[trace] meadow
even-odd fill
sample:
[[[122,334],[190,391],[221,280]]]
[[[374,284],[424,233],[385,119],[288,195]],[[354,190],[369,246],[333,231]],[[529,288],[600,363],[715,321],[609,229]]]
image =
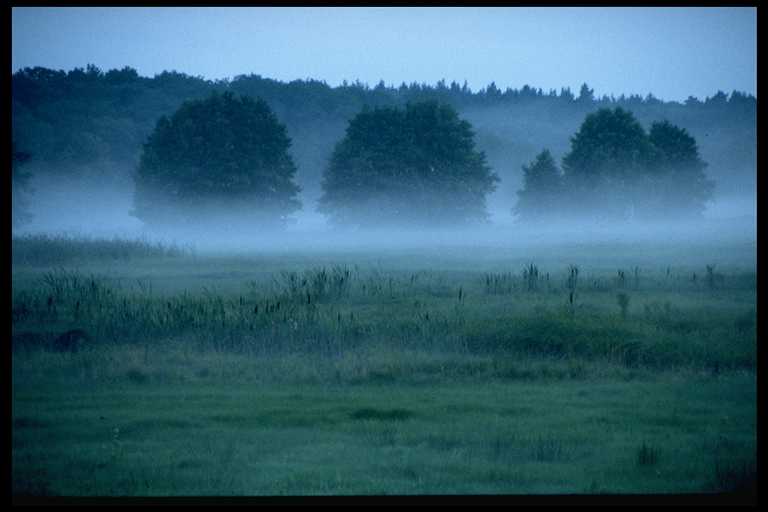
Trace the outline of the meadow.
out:
[[[462,247],[339,250],[208,252],[142,241],[29,236],[12,240],[12,490],[15,495],[155,496],[160,495],[524,494],[755,493],[756,484],[757,283],[754,242],[554,244],[532,248]]]

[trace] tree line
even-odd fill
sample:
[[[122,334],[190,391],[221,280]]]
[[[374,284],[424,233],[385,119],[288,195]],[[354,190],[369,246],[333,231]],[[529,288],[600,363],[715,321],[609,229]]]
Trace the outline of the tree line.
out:
[[[350,121],[344,138],[338,142],[324,171],[319,209],[338,225],[430,225],[454,226],[487,220],[486,197],[494,190],[499,179],[475,144],[473,127],[449,105],[431,100],[398,107],[366,107]],[[204,220],[212,208],[243,212],[258,223],[284,223],[290,214],[300,208],[299,187],[295,182],[296,166],[287,149],[292,145],[284,127],[263,99],[213,92],[207,99],[187,101],[170,117],[161,116],[143,148],[135,179],[134,215],[148,224],[196,223]],[[612,219],[692,216],[700,214],[713,191],[714,183],[707,179],[695,139],[684,130],[666,121],[653,123],[648,134],[630,112],[617,108],[603,109],[587,115],[578,132],[571,138],[571,151],[562,158],[562,172],[546,148],[531,163],[523,167],[524,185],[513,211],[526,220],[555,220],[576,215]],[[13,149],[14,193],[18,198],[29,177],[20,169],[30,156]],[[14,202],[14,218],[17,224],[26,217],[21,200]]]
[[[20,70],[12,75],[13,134],[18,146],[34,156],[30,165],[40,172],[112,172],[116,169],[136,169],[143,157],[141,149],[155,129],[157,118],[170,119],[184,103],[230,92],[239,97],[259,98],[283,124],[285,137],[294,142],[286,152],[293,158],[293,185],[304,189],[305,197],[320,199],[320,207],[333,217],[327,207],[333,196],[326,191],[327,174],[328,161],[337,162],[339,152],[338,141],[344,139],[353,120],[367,107],[370,111],[393,110],[406,114],[416,104],[433,102],[450,108],[471,124],[475,152],[484,154],[483,164],[495,170],[493,179],[477,189],[487,191],[499,184],[507,186],[503,191],[511,203],[518,188],[527,189],[518,171],[546,146],[555,155],[571,150],[564,144],[586,116],[605,108],[630,111],[642,125],[668,119],[702,144],[699,149],[709,164],[707,171],[722,183],[753,179],[755,146],[755,97],[737,92],[727,95],[721,92],[703,100],[692,98],[683,103],[663,102],[651,96],[596,97],[585,83],[577,96],[566,89],[545,92],[528,86],[501,91],[494,83],[479,91],[472,91],[464,84],[439,82],[434,86],[412,83],[394,87],[380,83],[372,88],[360,82],[333,87],[314,79],[284,83],[250,74],[223,81],[211,81],[174,72],[164,72],[152,78],[142,77],[132,68],[104,72],[93,66],[67,72],[36,68]],[[571,202],[577,204],[572,177],[576,175],[563,163],[562,186],[570,190]],[[414,149],[404,163],[426,185],[426,175],[418,175]],[[389,120],[396,126],[395,116],[390,113]],[[640,198],[634,198],[631,204],[641,204]],[[347,153],[358,143],[349,143]],[[399,149],[406,150],[401,139]]]

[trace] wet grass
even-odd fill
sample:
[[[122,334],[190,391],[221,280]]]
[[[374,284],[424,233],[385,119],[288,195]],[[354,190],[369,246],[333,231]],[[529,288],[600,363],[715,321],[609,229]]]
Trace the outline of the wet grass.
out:
[[[19,495],[206,495],[637,493],[752,492],[756,484],[756,290],[754,267],[720,265],[723,278],[694,282],[688,277],[707,268],[646,261],[636,274],[625,258],[615,265],[627,268],[625,283],[611,270],[580,264],[577,281],[569,261],[539,263],[458,258],[437,268],[412,256],[380,262],[375,256],[317,254],[282,258],[267,255],[232,258],[187,256],[138,258],[129,265],[99,258],[69,266],[13,263],[13,364],[13,493]],[[89,334],[85,346],[62,351],[60,334],[77,329]]]
[[[53,494],[108,494],[131,495],[185,494],[466,493],[587,493],[595,481],[604,492],[708,492],[737,486],[750,476],[743,471],[754,458],[754,377],[734,375],[718,381],[670,376],[626,383],[604,380],[568,384],[503,382],[407,386],[217,386],[198,382],[137,388],[128,381],[106,385],[99,389],[14,391],[14,490],[46,488]],[[638,460],[639,443],[671,456]],[[653,418],[676,418],[661,426]]]

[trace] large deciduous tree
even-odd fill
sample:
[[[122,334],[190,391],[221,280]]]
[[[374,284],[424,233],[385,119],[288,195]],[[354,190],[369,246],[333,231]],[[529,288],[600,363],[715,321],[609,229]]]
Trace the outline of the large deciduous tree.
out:
[[[696,140],[684,129],[673,125],[667,121],[652,123],[649,133],[649,139],[656,151],[654,165],[650,174],[652,193],[649,198],[648,216],[657,217],[667,217],[671,215],[675,217],[697,216],[703,212],[706,202],[712,198],[714,189],[714,182],[707,177],[704,171],[707,165],[700,157]]]
[[[453,107],[435,102],[408,104],[404,110],[392,107],[365,109],[350,121],[345,137],[336,146],[323,178],[323,194],[320,200],[320,211],[328,214],[335,223],[362,225],[454,225],[487,219],[486,195],[494,190],[498,178],[487,165],[484,154],[476,150],[472,127],[467,121],[460,119]]]
[[[571,150],[563,159],[564,181],[572,207],[582,211],[589,211],[592,215],[611,218],[631,215],[636,206],[636,187],[639,181],[646,173],[654,158],[654,149],[644,129],[631,113],[620,108],[599,110],[587,116],[577,133],[571,139]]]
[[[285,221],[286,216],[301,206],[296,197],[300,188],[293,182],[296,168],[288,152],[291,142],[284,128],[263,100],[226,93],[222,95],[214,93],[206,99],[186,102],[169,118],[161,117],[143,149],[135,181],[134,215],[148,223],[187,222],[203,221],[214,212],[229,212],[268,223]]]

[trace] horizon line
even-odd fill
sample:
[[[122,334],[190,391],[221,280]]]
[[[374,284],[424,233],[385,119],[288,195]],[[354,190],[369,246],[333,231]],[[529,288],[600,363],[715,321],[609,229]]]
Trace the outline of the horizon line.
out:
[[[341,89],[347,87],[357,87],[367,90],[374,90],[384,83],[384,89],[397,90],[403,86],[410,87],[414,85],[425,86],[435,89],[442,81],[450,90],[450,85],[455,84],[460,85],[462,92],[471,95],[478,95],[487,91],[492,84],[502,95],[512,91],[521,91],[527,87],[538,95],[538,91],[542,91],[541,97],[552,97],[561,98],[563,91],[570,91],[577,100],[579,96],[568,86],[546,89],[526,83],[518,88],[508,86],[504,88],[499,87],[494,79],[485,87],[475,90],[469,87],[467,80],[463,79],[463,85],[453,78],[450,82],[444,77],[434,83],[413,81],[409,83],[403,81],[398,85],[381,79],[372,87],[369,82],[365,82],[357,78],[353,81],[345,79],[336,85],[329,84],[326,80],[309,77],[286,80],[268,77],[254,72],[237,74],[231,77],[217,78],[208,78],[201,74],[194,75],[174,69],[162,71],[153,75],[143,74],[137,69],[129,65],[118,68],[103,69],[91,62],[82,67],[76,66],[70,69],[58,68],[53,68],[41,65],[29,66],[18,66],[12,73],[12,77],[26,70],[42,69],[69,74],[78,70],[87,71],[92,68],[96,69],[103,75],[112,71],[123,71],[127,69],[135,71],[139,78],[152,80],[164,74],[177,74],[217,85],[221,84],[228,85],[241,78],[257,78],[271,81],[287,85],[297,82],[312,83],[320,83],[331,89]],[[599,102],[606,98],[612,101],[620,101],[622,97],[626,99],[639,97],[644,101],[650,97],[665,103],[675,103],[683,105],[691,98],[701,102],[705,102],[721,93],[725,94],[729,100],[736,93],[756,99],[758,94],[742,90],[734,89],[731,93],[719,88],[713,95],[700,98],[691,94],[684,100],[670,100],[659,97],[650,92],[644,96],[639,93],[614,93],[598,95],[594,95],[594,102]],[[588,82],[584,82],[581,87],[585,85],[589,88]],[[550,95],[554,90],[555,96]]]

